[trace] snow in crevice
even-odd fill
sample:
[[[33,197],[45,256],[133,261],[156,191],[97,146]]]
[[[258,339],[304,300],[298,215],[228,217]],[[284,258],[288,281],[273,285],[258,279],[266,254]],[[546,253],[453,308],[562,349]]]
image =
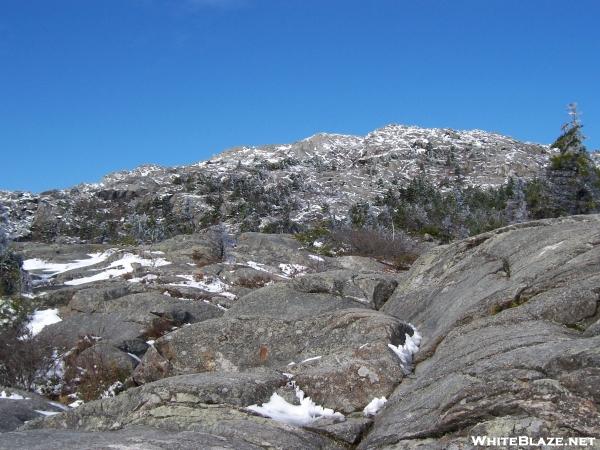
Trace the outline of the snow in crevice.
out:
[[[413,335],[405,334],[405,340],[404,344],[396,346],[390,343],[387,346],[399,357],[402,370],[405,375],[407,375],[411,373],[413,369],[413,361],[414,355],[418,352],[422,337],[415,327],[411,324],[408,325],[413,329]]]
[[[37,410],[33,410],[36,412],[44,416],[52,416],[57,414],[61,414],[59,413],[61,412],[53,411]]]
[[[333,418],[341,421],[345,420],[345,416],[341,413],[317,404],[309,397],[305,397],[304,392],[291,380],[288,385],[295,389],[296,396],[300,403],[297,405],[291,404],[282,397],[276,393],[273,393],[268,402],[261,405],[251,405],[246,409],[280,422],[298,426],[305,426],[321,418]]]
[[[561,241],[557,243],[552,245],[549,245],[543,248],[541,252],[539,253],[538,257],[539,257],[543,256],[546,252],[551,251],[551,252],[558,248],[558,247],[564,243],[564,241]]]
[[[374,397],[371,401],[363,410],[364,417],[368,417],[375,416],[381,409],[385,405],[387,401],[386,397],[379,397],[381,398]]]
[[[320,356],[311,357],[304,360],[300,362],[300,364],[317,360],[319,360],[323,357],[319,355]]]

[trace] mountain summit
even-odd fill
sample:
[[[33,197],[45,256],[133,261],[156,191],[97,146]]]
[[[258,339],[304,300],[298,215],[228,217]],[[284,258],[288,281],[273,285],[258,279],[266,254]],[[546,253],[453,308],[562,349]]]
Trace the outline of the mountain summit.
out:
[[[475,130],[430,129],[399,125],[389,125],[363,136],[332,134],[317,134],[292,144],[233,148],[201,163],[170,168],[153,165],[145,165],[130,171],[121,171],[107,175],[98,184],[82,184],[69,189],[48,191],[40,194],[0,191],[0,202],[8,211],[8,234],[13,238],[51,241],[59,237],[76,241],[113,241],[135,235],[136,239],[148,241],[197,230],[220,220],[242,230],[269,231],[269,225],[282,220],[298,225],[331,217],[342,220],[347,216],[349,208],[358,202],[368,202],[385,193],[389,186],[401,186],[420,175],[443,189],[456,184],[485,187],[502,185],[510,177],[530,179],[540,174],[557,150],[545,145],[526,143],[498,134]],[[149,235],[140,237],[134,230],[143,228]]]

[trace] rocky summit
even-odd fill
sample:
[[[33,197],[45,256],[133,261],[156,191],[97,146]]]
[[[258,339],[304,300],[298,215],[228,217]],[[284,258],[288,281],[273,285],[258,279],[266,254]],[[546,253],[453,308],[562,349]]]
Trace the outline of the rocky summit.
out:
[[[499,439],[483,445],[474,438],[585,439],[578,448],[600,448],[600,215],[592,214],[523,221],[445,243],[424,235],[410,236],[395,228],[383,247],[394,247],[394,261],[381,252],[350,252],[351,246],[381,245],[381,235],[368,227],[345,229],[351,239],[328,249],[327,235],[320,224],[325,214],[342,215],[357,201],[373,199],[391,182],[403,183],[423,173],[443,190],[453,176],[472,186],[499,186],[511,175],[527,180],[539,177],[558,150],[486,133],[389,126],[363,137],[318,135],[292,145],[234,149],[201,164],[170,169],[151,166],[110,175],[101,183],[39,194],[2,193],[11,243],[0,254],[1,383],[0,390],[0,449],[434,449],[519,448]],[[306,228],[300,233],[268,233],[267,224],[282,214]],[[263,232],[247,231],[248,220],[258,218]],[[235,214],[253,199],[254,210],[243,217]]]

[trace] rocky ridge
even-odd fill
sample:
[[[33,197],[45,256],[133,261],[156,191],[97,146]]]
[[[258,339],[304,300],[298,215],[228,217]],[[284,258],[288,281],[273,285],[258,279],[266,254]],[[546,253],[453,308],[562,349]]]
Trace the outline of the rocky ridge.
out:
[[[520,142],[502,135],[480,131],[460,131],[389,125],[362,137],[331,134],[318,134],[293,144],[234,148],[199,164],[169,168],[151,165],[107,175],[100,183],[79,185],[72,188],[35,194],[24,192],[0,192],[0,204],[7,208],[8,220],[7,229],[12,238],[64,242],[116,242],[128,240],[158,241],[171,236],[196,231],[218,221],[231,225],[235,231],[273,231],[282,226],[289,230],[311,221],[330,218],[343,220],[353,203],[371,201],[385,192],[386,186],[403,184],[421,174],[441,187],[459,181],[472,186],[499,186],[511,176],[528,179],[540,174],[550,157],[559,151],[547,146]]]

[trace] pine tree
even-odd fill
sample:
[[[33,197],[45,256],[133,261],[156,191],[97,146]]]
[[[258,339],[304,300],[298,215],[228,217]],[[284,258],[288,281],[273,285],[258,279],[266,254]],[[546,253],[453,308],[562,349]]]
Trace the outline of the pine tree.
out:
[[[558,148],[562,154],[571,153],[577,154],[586,152],[586,149],[583,143],[585,137],[582,132],[582,128],[583,126],[580,119],[580,114],[577,108],[577,103],[570,103],[567,108],[568,114],[571,119],[562,126],[562,133],[556,141],[552,145],[553,148]]]
[[[562,215],[585,214],[600,211],[600,173],[591,159],[583,143],[585,138],[581,130],[583,126],[575,102],[568,105],[569,121],[562,126],[562,133],[552,146],[560,150],[560,154],[551,158],[550,163],[546,171],[546,176],[548,183],[549,197],[553,201],[548,210],[553,211],[553,215]]]

